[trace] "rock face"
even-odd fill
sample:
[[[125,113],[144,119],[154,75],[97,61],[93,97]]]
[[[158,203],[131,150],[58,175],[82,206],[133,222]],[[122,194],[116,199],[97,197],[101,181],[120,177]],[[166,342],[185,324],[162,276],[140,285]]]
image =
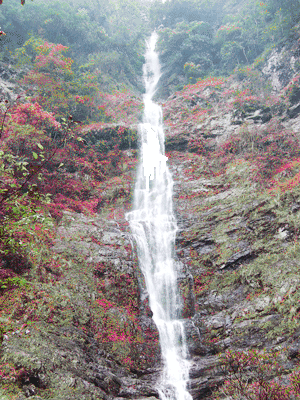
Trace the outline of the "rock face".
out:
[[[282,299],[289,295],[291,303],[297,299],[293,295],[299,281],[297,263],[293,249],[292,226],[281,227],[291,214],[292,199],[288,200],[285,204],[275,205],[273,200],[266,193],[260,194],[257,188],[247,187],[247,181],[234,182],[238,175],[247,173],[246,166],[222,176],[223,186],[219,178],[204,180],[200,175],[199,179],[192,181],[186,178],[190,168],[194,168],[193,161],[184,164],[184,168],[178,168],[182,163],[180,154],[172,155],[170,160],[176,181],[175,190],[175,202],[180,230],[177,241],[177,255],[187,270],[193,277],[193,293],[196,299],[195,312],[188,321],[186,328],[192,363],[190,375],[191,392],[194,399],[211,398],[211,391],[219,386],[226,378],[225,369],[220,367],[219,355],[228,349],[233,350],[270,349],[284,351],[290,348],[290,352],[299,345],[298,339],[299,325],[291,323],[293,316],[287,308],[281,306]],[[286,360],[285,368],[289,370],[296,365]],[[198,194],[194,195],[196,187],[200,189]],[[292,215],[298,219],[297,211]],[[227,189],[229,181],[232,188]],[[217,188],[218,194],[214,194]]]
[[[169,161],[175,182],[174,201],[180,230],[177,237],[176,252],[185,269],[193,278],[194,311],[186,326],[191,359],[190,390],[194,399],[212,398],[212,394],[228,377],[225,366],[220,361],[226,350],[246,352],[254,349],[280,352],[285,370],[284,381],[289,386],[288,374],[297,364],[297,350],[299,346],[299,320],[296,314],[298,298],[298,242],[296,236],[297,224],[300,217],[298,205],[300,192],[298,188],[275,199],[267,189],[248,179],[253,165],[242,158],[231,163],[219,173],[209,173],[209,167],[214,163],[200,155],[187,153],[181,145],[183,138],[169,137]],[[239,114],[214,112],[204,120],[198,129],[209,133],[216,143],[239,133],[239,126],[250,123],[261,130],[272,117],[267,108],[248,114]],[[274,92],[280,92],[297,72],[293,66],[299,59],[299,52],[294,45],[272,51],[262,71],[271,81]],[[299,139],[299,128],[298,91],[294,89],[294,95],[286,112],[282,117],[283,125],[291,130]],[[185,143],[190,139],[187,133]]]
[[[35,296],[40,299],[41,308],[35,311],[35,323],[31,325],[21,324],[15,331],[4,336],[2,351],[3,360],[16,365],[19,372],[17,378],[23,394],[19,395],[18,400],[40,394],[42,399],[48,392],[52,399],[81,399],[146,398],[158,395],[155,386],[160,367],[160,353],[157,338],[157,331],[147,308],[147,299],[140,297],[139,293],[144,293],[143,280],[137,276],[137,264],[130,234],[120,223],[125,221],[101,217],[89,217],[72,212],[65,212],[57,230],[57,234],[53,250],[57,255],[66,260],[66,267],[63,273],[51,287],[45,284],[35,288]],[[44,306],[51,308],[55,313],[49,315],[49,310],[42,310],[44,297],[52,300]],[[130,336],[130,340],[121,335],[124,331]],[[54,277],[56,271],[49,271]],[[23,298],[23,302],[31,300]]]
[[[0,94],[1,98],[13,103],[17,99],[18,95],[25,95],[24,91],[17,83],[18,78],[20,77],[21,71],[17,71],[13,66],[0,62]]]

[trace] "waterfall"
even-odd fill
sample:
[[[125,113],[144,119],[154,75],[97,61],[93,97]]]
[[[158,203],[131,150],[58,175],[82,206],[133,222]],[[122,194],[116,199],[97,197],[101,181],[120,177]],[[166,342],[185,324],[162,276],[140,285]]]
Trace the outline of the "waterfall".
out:
[[[162,358],[164,367],[161,379],[157,387],[161,400],[193,400],[186,388],[189,372],[189,363],[187,359],[187,350],[183,323],[180,319],[182,301],[178,291],[177,264],[174,259],[175,251],[175,239],[177,228],[172,202],[173,180],[166,164],[167,160],[164,149],[164,135],[162,123],[162,108],[152,100],[161,74],[158,54],[154,51],[157,40],[157,35],[155,31],[146,43],[147,47],[145,56],[144,79],[146,91],[143,97],[144,103],[144,113],[143,122],[139,127],[141,146],[141,161],[138,171],[134,195],[134,206],[132,211],[127,214],[131,229],[136,241],[140,267],[144,275],[149,297],[150,307],[153,313],[153,319],[159,331]]]

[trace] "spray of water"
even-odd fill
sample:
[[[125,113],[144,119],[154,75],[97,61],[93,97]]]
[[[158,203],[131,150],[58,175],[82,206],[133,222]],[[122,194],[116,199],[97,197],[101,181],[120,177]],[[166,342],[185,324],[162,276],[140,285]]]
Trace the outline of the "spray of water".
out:
[[[146,62],[144,66],[144,79],[146,91],[144,95],[144,113],[143,122],[139,127],[141,142],[141,163],[138,171],[134,195],[134,209],[126,215],[137,244],[140,267],[144,275],[149,296],[150,307],[153,313],[153,318],[159,332],[164,370],[158,388],[161,400],[193,400],[186,388],[188,380],[189,366],[183,323],[180,319],[182,301],[178,292],[177,269],[174,258],[175,240],[177,228],[176,221],[173,213],[172,198],[173,184],[172,177],[166,164],[167,159],[164,148],[164,135],[162,123],[162,111],[160,106],[152,101],[161,74],[158,55],[155,51],[157,35],[154,31],[147,43],[147,50],[145,56]]]

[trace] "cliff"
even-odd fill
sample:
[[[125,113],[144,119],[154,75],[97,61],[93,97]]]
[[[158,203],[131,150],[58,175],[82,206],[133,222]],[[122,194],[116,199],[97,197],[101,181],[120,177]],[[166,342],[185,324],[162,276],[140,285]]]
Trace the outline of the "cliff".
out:
[[[194,398],[212,398],[212,393],[221,383],[228,382],[219,392],[220,396],[243,395],[248,399],[260,390],[269,398],[298,398],[292,383],[298,367],[299,346],[298,295],[298,225],[299,197],[298,190],[299,124],[298,70],[299,50],[298,35],[294,40],[273,50],[258,69],[239,70],[236,74],[223,81],[211,80],[196,84],[176,93],[164,103],[168,130],[167,143],[171,168],[176,183],[174,198],[180,229],[177,241],[177,256],[191,276],[181,287],[186,303],[186,313],[192,359],[191,378],[191,392]],[[276,371],[269,371],[266,366],[270,362],[280,364],[275,381]],[[192,115],[204,110],[201,122]],[[292,391],[282,394],[288,386]],[[261,356],[267,352],[269,359]],[[261,381],[261,387],[254,386]],[[291,164],[293,158],[298,160]]]
[[[293,35],[247,67],[240,67],[227,77],[208,77],[199,79],[163,99],[167,154],[174,181],[174,206],[179,228],[176,244],[177,263],[181,271],[178,283],[184,300],[184,317],[191,361],[189,389],[194,399],[240,398],[299,399],[299,239],[300,192],[299,185],[300,68],[299,29],[296,25]],[[51,164],[38,194],[28,187],[25,203],[14,199],[0,215],[5,224],[0,274],[1,284],[0,292],[1,376],[0,397],[4,400],[44,399],[63,400],[73,399],[142,400],[159,398],[155,384],[161,372],[161,364],[157,330],[152,320],[144,280],[138,266],[135,245],[124,214],[131,208],[137,156],[136,124],[140,110],[139,103],[132,94],[122,97],[120,92],[105,99],[107,116],[111,116],[110,104],[120,111],[116,123],[99,120],[76,131],[67,144],[59,143],[57,159]],[[2,169],[3,190],[12,183],[13,161],[9,160]],[[4,67],[2,74],[3,85],[11,98],[16,95],[15,84]],[[41,209],[34,201],[48,189],[52,191],[55,201]],[[66,164],[53,185],[53,171],[57,171],[62,160]],[[135,103],[126,116],[121,112],[129,101]],[[17,206],[23,210],[22,219],[14,211]],[[9,225],[4,215],[12,215]],[[88,152],[93,160],[83,159]],[[18,251],[6,253],[7,247]],[[85,115],[89,111],[78,108]],[[85,148],[77,137],[85,141]]]

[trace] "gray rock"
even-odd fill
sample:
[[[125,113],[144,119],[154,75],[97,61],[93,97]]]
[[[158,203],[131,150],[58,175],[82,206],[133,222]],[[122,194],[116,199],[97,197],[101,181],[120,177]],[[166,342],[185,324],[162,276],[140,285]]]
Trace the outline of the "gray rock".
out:
[[[289,65],[286,65],[285,60],[285,55],[286,49],[282,48],[281,50],[277,49],[274,49],[268,59],[265,66],[263,67],[262,72],[271,82],[274,92],[278,92],[288,83],[292,76],[293,72]]]
[[[201,337],[199,329],[196,327],[192,319],[188,319],[184,321],[184,325],[186,340],[187,345],[189,353],[191,356],[198,355],[203,355],[207,354],[208,350],[201,342]]]
[[[290,118],[296,118],[300,113],[300,102],[296,104],[295,104],[287,110],[287,114],[289,117]]]
[[[22,388],[26,398],[34,396],[36,393],[37,388],[32,384],[27,385],[23,386],[23,388]]]
[[[270,298],[269,296],[265,296],[265,297],[260,298],[256,301],[255,306],[255,310],[258,311],[263,311],[270,303]]]

